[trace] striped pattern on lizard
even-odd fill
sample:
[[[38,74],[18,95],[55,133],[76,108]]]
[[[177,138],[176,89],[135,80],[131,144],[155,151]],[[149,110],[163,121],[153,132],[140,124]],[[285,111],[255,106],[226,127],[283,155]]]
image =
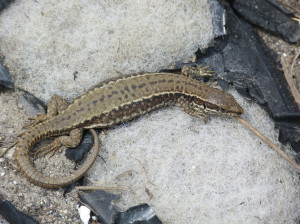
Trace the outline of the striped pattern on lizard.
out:
[[[106,128],[124,122],[131,120],[139,116],[164,106],[176,105],[180,107],[189,114],[207,120],[209,114],[216,114],[232,116],[240,116],[243,112],[243,110],[231,95],[219,89],[213,88],[198,81],[190,77],[194,74],[201,74],[206,75],[209,73],[202,67],[196,69],[188,66],[183,68],[181,74],[167,73],[145,73],[118,77],[101,82],[89,90],[83,95],[76,99],[69,105],[60,97],[56,95],[53,96],[48,106],[48,114],[37,116],[29,129],[20,136],[16,145],[15,158],[21,170],[30,181],[37,185],[47,188],[58,188],[69,184],[77,180],[85,174],[94,162],[97,155],[98,149],[93,149],[90,157],[83,166],[73,173],[67,176],[59,177],[51,177],[37,171],[31,162],[30,155],[33,146],[41,140],[49,137],[58,136],[52,143],[41,148],[39,152],[45,154],[56,150],[62,146],[69,147],[74,147],[79,144],[83,129],[102,128]]]

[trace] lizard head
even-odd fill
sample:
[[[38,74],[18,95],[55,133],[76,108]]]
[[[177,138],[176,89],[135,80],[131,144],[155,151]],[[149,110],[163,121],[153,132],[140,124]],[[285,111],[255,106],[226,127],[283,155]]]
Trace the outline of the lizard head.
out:
[[[242,107],[238,104],[232,95],[219,89],[214,89],[214,91],[211,91],[209,95],[207,101],[210,103],[205,103],[205,110],[212,113],[225,114],[233,116],[239,116],[244,113],[244,111]]]

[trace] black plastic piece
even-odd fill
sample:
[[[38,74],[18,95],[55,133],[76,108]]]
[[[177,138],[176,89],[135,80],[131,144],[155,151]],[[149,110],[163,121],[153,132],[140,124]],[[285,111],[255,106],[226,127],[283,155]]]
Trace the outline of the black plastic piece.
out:
[[[97,215],[98,221],[102,224],[162,224],[162,223],[155,214],[151,207],[147,204],[143,204],[129,208],[129,209],[123,212],[119,212],[115,206],[114,206],[112,201],[119,200],[119,196],[108,193],[102,190],[84,194],[79,192],[79,197],[82,202],[89,206],[92,211]]]
[[[147,204],[140,204],[142,205],[135,206],[130,208],[124,212],[119,213],[116,223],[117,224],[162,224],[162,223],[155,214],[155,213],[151,207]]]
[[[94,140],[93,136],[89,131],[85,131],[83,134],[81,142],[77,147],[73,148],[67,148],[65,151],[65,156],[76,163],[78,163],[82,160],[83,160],[86,155],[93,146],[94,142]],[[83,185],[85,178],[83,177],[77,181],[66,186],[64,193],[64,197],[67,193],[71,192],[74,189],[76,185]]]
[[[81,201],[89,206],[93,212],[95,212],[99,222],[102,224],[114,224],[117,216],[118,212],[114,205],[113,206],[113,201],[118,200],[119,196],[108,193],[102,190],[101,190],[89,193],[82,194],[84,193],[79,193],[79,197]]]
[[[0,11],[10,4],[13,0],[0,0]]]
[[[230,0],[231,4],[236,13],[240,15],[249,22],[274,33],[290,43],[294,43],[300,40],[300,23],[290,18],[291,16],[296,17],[282,6],[274,1],[266,0]]]
[[[38,113],[43,114],[46,112],[46,107],[45,103],[38,98],[36,97],[32,94],[24,90],[20,89],[17,90],[19,90],[18,97],[18,104],[25,110],[26,114],[32,117],[33,117],[38,114]]]
[[[279,130],[279,141],[285,143],[289,142],[291,146],[296,152],[300,152],[300,143],[299,145],[300,139],[300,112],[296,113],[286,113],[276,114],[274,117],[276,126]]]
[[[76,181],[68,185],[64,188],[63,197],[66,197],[68,193],[69,193],[74,190],[76,186],[83,186],[85,183],[86,177],[84,176],[82,177]]]
[[[10,75],[9,72],[8,68],[4,65],[4,58],[0,57],[0,89],[1,91],[2,87],[11,88],[13,87],[13,83]]]
[[[212,22],[214,35],[215,37],[220,36],[222,36],[226,34],[226,30],[224,26],[225,24],[225,18],[226,12],[224,8],[216,1],[215,0],[213,1],[208,1],[207,4],[209,4],[210,10],[213,16],[213,18]]]
[[[281,114],[294,114],[300,112],[290,92],[285,78],[278,61],[277,55],[262,42],[254,29],[246,22],[235,15],[227,2],[220,0],[220,4],[226,9],[227,15],[226,27],[227,35],[215,38],[214,46],[209,48],[204,51],[199,51],[196,53],[197,59],[197,64],[202,65],[211,66],[218,78],[218,82],[222,88],[226,89],[231,82],[240,94],[247,98],[255,100],[267,110],[270,115],[275,121],[277,126],[280,130],[280,140],[291,143],[294,150],[299,150],[300,146],[299,133],[300,127],[300,123],[294,123],[293,129],[282,124],[290,122],[286,117],[282,117],[279,124],[275,117]]]
[[[81,161],[85,156],[93,145],[94,144],[94,140],[92,134],[89,132],[87,131],[83,134],[81,143],[76,147],[74,148],[67,148],[65,152],[65,156],[69,159],[77,163]]]
[[[28,215],[22,212],[15,208],[15,206],[10,202],[6,200],[4,201],[0,200],[0,215],[4,217],[7,221],[13,224],[36,224],[40,223],[38,222]]]

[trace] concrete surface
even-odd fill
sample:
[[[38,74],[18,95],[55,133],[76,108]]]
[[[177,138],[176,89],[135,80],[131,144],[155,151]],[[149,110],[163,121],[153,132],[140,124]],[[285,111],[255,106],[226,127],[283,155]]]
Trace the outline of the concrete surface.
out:
[[[110,186],[129,186],[135,194],[130,191],[116,191],[122,195],[122,200],[117,204],[124,209],[145,201],[151,204],[164,223],[296,223],[299,218],[300,201],[299,194],[299,176],[288,164],[250,132],[232,119],[215,117],[207,124],[182,112],[176,108],[168,108],[151,113],[132,122],[115,127],[101,135],[104,162],[100,158],[90,171],[88,177]],[[0,52],[6,56],[6,64],[10,67],[16,86],[25,89],[47,102],[53,93],[62,95],[70,100],[79,95],[97,82],[116,75],[144,71],[157,71],[162,68],[170,68],[178,61],[191,59],[198,47],[203,48],[209,44],[213,36],[210,13],[206,1],[136,1],[121,0],[117,1],[55,1],[57,2],[24,0],[15,2],[0,14]],[[72,197],[62,198],[63,190],[46,190],[32,185],[16,171],[11,151],[0,163],[0,173],[4,173],[0,182],[0,197],[11,201],[21,210],[36,218],[42,223],[80,223],[75,201]],[[0,136],[13,141],[28,117],[15,103],[16,96],[13,91],[0,93]],[[278,138],[271,119],[257,105],[245,101],[233,92],[246,111],[244,118],[274,141]],[[66,162],[60,154],[45,163],[37,161],[37,166],[51,173],[64,172]],[[114,177],[132,169],[132,175],[126,175],[118,180]]]

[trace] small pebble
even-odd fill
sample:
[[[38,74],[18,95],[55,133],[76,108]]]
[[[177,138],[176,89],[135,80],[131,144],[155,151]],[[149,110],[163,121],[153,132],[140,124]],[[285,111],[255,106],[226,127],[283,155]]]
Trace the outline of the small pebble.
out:
[[[78,211],[81,219],[84,224],[88,224],[90,218],[90,214],[91,210],[85,206],[82,206],[78,208]]]

